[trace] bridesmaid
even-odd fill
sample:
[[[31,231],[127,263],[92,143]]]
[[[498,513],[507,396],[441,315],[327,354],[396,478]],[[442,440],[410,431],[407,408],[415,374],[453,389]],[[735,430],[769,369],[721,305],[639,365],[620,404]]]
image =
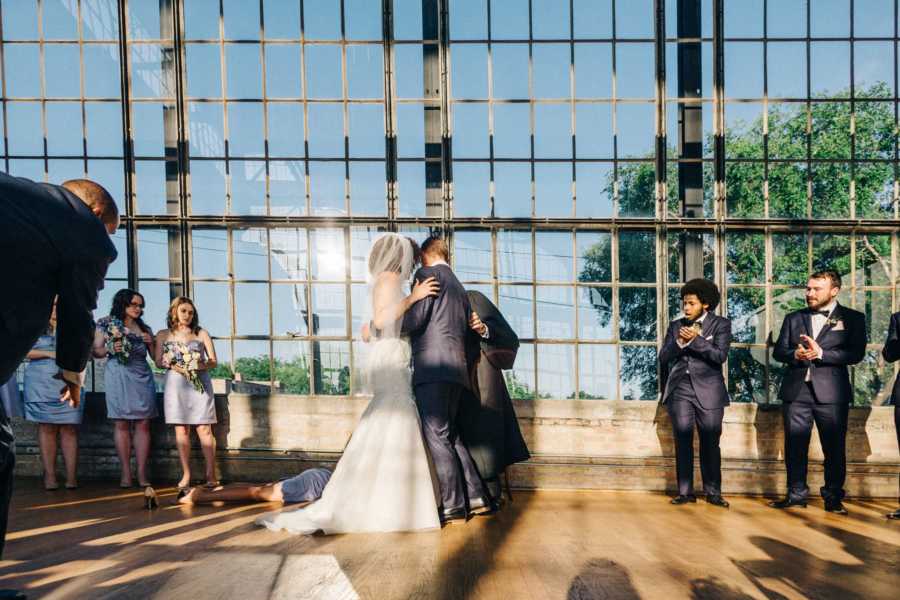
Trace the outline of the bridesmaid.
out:
[[[150,485],[147,473],[147,464],[150,452],[150,420],[158,415],[155,383],[147,357],[153,356],[154,342],[153,332],[142,320],[145,304],[144,296],[132,289],[121,289],[114,295],[109,316],[98,320],[94,341],[93,353],[96,358],[108,357],[108,330],[111,319],[115,319],[124,325],[124,332],[131,346],[128,359],[124,363],[114,357],[109,357],[106,363],[104,374],[107,415],[114,423],[114,438],[121,469],[120,478],[120,488],[132,487],[131,457],[132,445],[135,453],[138,484],[143,488]],[[114,352],[121,351],[120,343],[115,343]]]
[[[189,489],[191,480],[190,465],[190,427],[195,426],[205,461],[206,486],[215,487],[218,483],[215,472],[215,440],[211,426],[217,422],[211,378],[208,371],[216,366],[216,353],[208,332],[200,327],[198,313],[192,301],[185,297],[177,297],[171,302],[167,317],[167,330],[160,332],[157,342],[155,362],[161,367],[169,369],[166,376],[164,400],[165,423],[175,425],[176,444],[183,473],[178,483],[179,493]],[[188,350],[199,352],[200,356],[196,374],[203,388],[203,392],[196,390],[190,379],[191,374],[181,365],[172,363],[170,357],[175,352],[181,353]]]
[[[57,435],[65,464],[67,490],[77,488],[78,426],[82,421],[84,406],[83,397],[77,408],[72,408],[69,404],[60,401],[62,382],[54,377],[60,372],[56,362],[56,302],[54,302],[48,327],[28,353],[24,374],[24,403],[26,420],[38,423],[39,444],[44,473],[44,485],[47,490],[59,489],[56,473]]]

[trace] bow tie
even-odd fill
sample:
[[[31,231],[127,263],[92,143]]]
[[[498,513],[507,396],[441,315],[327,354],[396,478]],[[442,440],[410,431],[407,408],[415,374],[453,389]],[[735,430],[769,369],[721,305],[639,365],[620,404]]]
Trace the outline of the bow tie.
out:
[[[820,310],[818,311],[812,311],[812,315],[819,315],[823,316],[827,318],[830,314],[830,311],[824,310]]]

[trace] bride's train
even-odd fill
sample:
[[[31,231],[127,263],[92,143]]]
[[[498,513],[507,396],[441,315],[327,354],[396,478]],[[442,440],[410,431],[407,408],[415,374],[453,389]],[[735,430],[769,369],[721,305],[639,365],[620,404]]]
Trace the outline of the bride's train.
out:
[[[362,416],[320,499],[308,507],[291,512],[266,513],[255,521],[272,530],[285,530],[295,534],[371,532],[408,531],[440,527],[437,505],[439,496],[426,448],[422,436],[419,418],[412,393],[409,368],[410,350],[407,340],[392,338],[381,340],[374,344],[370,357],[369,370],[374,396]]]

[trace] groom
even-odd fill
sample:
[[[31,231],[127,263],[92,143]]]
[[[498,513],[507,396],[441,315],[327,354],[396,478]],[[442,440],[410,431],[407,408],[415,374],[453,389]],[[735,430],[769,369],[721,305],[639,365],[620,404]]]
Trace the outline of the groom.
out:
[[[459,436],[456,421],[462,395],[470,386],[467,364],[470,351],[478,352],[477,336],[468,328],[471,309],[466,293],[449,266],[449,248],[441,237],[431,236],[421,245],[423,267],[414,275],[421,282],[432,276],[441,284],[439,293],[416,303],[404,314],[402,333],[410,336],[413,356],[413,386],[424,433],[437,473],[442,500],[441,520],[447,522],[467,518],[468,510],[475,511],[488,506],[483,486],[471,456]]]

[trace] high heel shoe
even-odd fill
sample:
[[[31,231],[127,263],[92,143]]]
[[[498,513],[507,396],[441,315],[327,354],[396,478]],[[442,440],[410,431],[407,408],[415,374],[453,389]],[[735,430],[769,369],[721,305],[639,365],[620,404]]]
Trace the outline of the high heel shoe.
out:
[[[159,503],[157,494],[151,486],[147,486],[144,490],[144,498],[145,508],[148,510],[152,510],[159,507]]]

